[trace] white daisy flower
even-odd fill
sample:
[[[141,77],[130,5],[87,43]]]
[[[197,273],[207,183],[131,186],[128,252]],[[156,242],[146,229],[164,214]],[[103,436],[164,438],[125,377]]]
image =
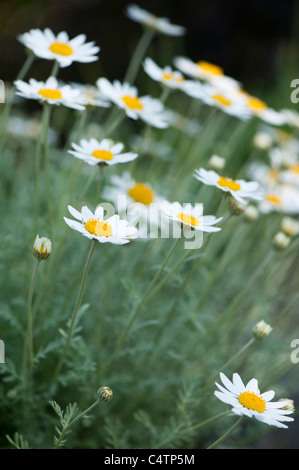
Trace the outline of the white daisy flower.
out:
[[[258,385],[258,381],[254,378],[249,381],[245,386],[240,377],[236,372],[233,375],[232,383],[223,373],[220,373],[220,377],[224,386],[220,385],[217,382],[216,385],[220,391],[215,391],[214,393],[217,398],[223,402],[232,406],[232,412],[238,415],[244,415],[250,418],[254,417],[258,420],[266,424],[282,428],[287,428],[288,426],[282,423],[294,421],[294,419],[288,415],[294,412],[283,408],[287,406],[287,400],[275,402],[271,401],[275,397],[275,392],[271,390],[261,394]]]
[[[116,143],[109,139],[104,139],[99,142],[99,141],[92,137],[90,140],[83,139],[80,141],[80,145],[73,143],[71,144],[74,150],[67,151],[75,157],[84,161],[90,165],[95,165],[102,164],[110,166],[119,163],[125,163],[134,160],[138,157],[138,154],[130,152],[122,153],[124,147],[124,143]]]
[[[25,98],[30,99],[37,100],[43,103],[45,102],[54,105],[63,105],[70,108],[81,110],[85,110],[86,101],[83,97],[80,89],[74,89],[67,85],[60,85],[55,77],[49,77],[46,82],[38,81],[32,78],[27,83],[21,80],[14,81],[16,88],[16,94]]]
[[[81,34],[70,40],[68,34],[64,31],[56,35],[47,27],[44,31],[37,29],[33,29],[28,32],[23,34],[18,37],[19,41],[28,49],[32,51],[37,57],[49,60],[56,60],[62,68],[69,66],[74,62],[88,63],[98,60],[96,54],[100,51],[99,47],[94,45],[94,42],[86,42],[86,36]]]
[[[194,177],[205,184],[217,187],[219,190],[230,193],[230,195],[238,201],[243,204],[247,204],[246,199],[262,200],[262,195],[260,191],[258,191],[259,185],[257,182],[247,182],[243,180],[234,180],[230,178],[221,176],[213,170],[207,170],[200,168],[194,172]]]
[[[105,99],[101,94],[99,89],[95,85],[76,83],[78,82],[71,82],[70,84],[73,88],[80,89],[84,100],[86,101],[86,105],[92,107],[103,107],[107,108],[110,107],[110,102],[106,100]]]
[[[282,113],[268,107],[266,103],[258,98],[250,95],[242,90],[240,90],[238,94],[240,101],[244,103],[244,104],[253,116],[257,117],[266,123],[272,125],[276,126],[280,126],[286,124],[287,120],[286,116]]]
[[[163,221],[159,219],[158,206],[162,199],[153,189],[149,183],[137,181],[132,178],[129,172],[123,172],[122,176],[114,175],[111,178],[110,183],[105,186],[102,197],[107,200],[113,203],[117,209],[118,213],[123,217],[129,217],[128,221],[132,224],[132,220],[135,220],[134,225],[138,222],[139,226],[138,233],[140,238],[148,238],[149,228],[154,230],[156,232],[156,227],[162,227]],[[138,211],[134,204],[138,203]]]
[[[135,120],[140,119],[153,126],[159,128],[165,128],[169,125],[166,118],[166,114],[164,110],[164,107],[160,100],[148,96],[138,97],[137,88],[126,83],[120,83],[117,79],[112,83],[105,78],[101,78],[97,80],[97,85],[104,97],[114,103],[126,112],[127,116]]]
[[[179,56],[174,59],[175,66],[185,74],[192,77],[214,85],[220,87],[224,90],[225,89],[240,89],[240,83],[236,80],[224,74],[224,70],[218,66],[205,61],[201,61],[195,62],[187,57],[183,57]]]
[[[220,109],[227,114],[238,118],[245,121],[250,119],[253,116],[249,110],[242,100],[238,99],[238,95],[236,94],[235,90],[229,89],[224,89],[220,87],[212,85],[204,85],[203,89],[204,93],[203,98],[199,97],[201,99],[204,99],[207,105],[216,107]],[[193,90],[193,96],[195,96]]]
[[[164,201],[160,204],[160,208],[163,214],[167,216],[170,219],[182,225],[183,227],[199,231],[206,232],[216,232],[222,229],[219,227],[215,227],[213,226],[223,219],[221,218],[217,218],[214,216],[203,216],[203,211],[202,204],[196,204],[194,207],[190,204],[186,204],[182,205],[178,202],[170,203],[168,201]]]
[[[126,7],[126,15],[132,20],[136,22],[140,23],[146,27],[158,33],[161,33],[170,36],[181,36],[185,34],[186,29],[181,26],[172,24],[168,18],[162,17],[158,17],[145,10],[134,4],[132,4]]]
[[[282,171],[281,170],[280,176],[280,180],[282,183],[291,185],[296,186],[299,188],[299,163],[298,163],[294,165],[293,165]]]
[[[129,243],[133,239],[137,238],[137,230],[135,227],[131,227],[126,220],[122,220],[116,214],[104,221],[104,209],[100,206],[97,207],[94,214],[90,210],[87,206],[82,207],[81,212],[78,211],[69,205],[68,210],[75,219],[80,220],[79,222],[64,217],[65,222],[73,229],[78,231],[84,236],[90,239],[94,239],[101,243],[107,243],[107,242],[118,245]]]
[[[259,209],[261,213],[266,214],[273,212],[278,212],[286,214],[299,214],[299,192],[298,188],[287,185],[277,185],[276,187],[267,189],[264,194],[262,200],[259,205]]]
[[[169,88],[174,89],[183,89],[185,85],[185,79],[181,72],[177,71],[173,71],[171,67],[167,66],[163,68],[161,68],[149,57],[144,60],[143,66],[146,73],[154,80],[164,85]]]

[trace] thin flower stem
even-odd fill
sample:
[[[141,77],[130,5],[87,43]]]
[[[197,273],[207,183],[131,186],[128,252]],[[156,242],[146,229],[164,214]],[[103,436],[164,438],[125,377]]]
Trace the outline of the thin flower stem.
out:
[[[0,136],[3,136],[2,135],[5,130],[8,118],[12,107],[16,89],[14,85],[13,85],[10,91],[9,97],[8,98],[5,104],[0,120]],[[34,61],[35,57],[34,55],[30,53],[18,74],[16,80],[23,80]]]
[[[212,385],[219,375],[219,373],[223,371],[240,356],[255,343],[255,339],[253,336],[244,346],[227,361],[214,375],[207,383],[196,398],[196,401],[200,399],[206,392],[209,388]]]
[[[50,232],[52,232],[52,217],[51,192],[50,169],[49,146],[48,134],[50,118],[51,111],[51,107],[45,103],[45,120],[43,126],[44,149],[45,163],[46,188],[46,197],[48,209],[48,216],[49,220]]]
[[[52,70],[50,74],[50,76],[54,77],[56,78],[58,74],[60,67],[60,66],[59,62],[55,60],[53,66]]]
[[[98,165],[99,169],[98,181],[97,198],[97,204],[100,203],[101,199],[101,193],[102,189],[103,179],[104,168],[105,164],[100,164]]]
[[[240,304],[256,280],[261,274],[271,260],[275,252],[272,250],[268,252],[263,261],[262,261],[257,269],[249,280],[245,285],[243,289],[236,295],[232,301],[221,315],[208,330],[205,335],[205,339],[207,337],[218,327],[225,321],[227,321],[234,313],[236,309]]]
[[[183,437],[208,425],[215,421],[227,416],[232,415],[231,411],[227,411],[220,413],[202,422],[188,428],[180,432],[178,437]],[[155,446],[153,448],[157,449],[162,448],[166,445],[172,442],[173,440],[176,436],[173,437],[169,438],[168,438],[159,443]]]
[[[35,153],[35,203],[34,207],[36,226],[38,221],[40,205],[40,162],[41,158],[42,144],[44,136],[44,131],[46,124],[47,114],[46,107],[44,105],[41,120],[41,127]]]
[[[91,246],[85,266],[81,282],[81,284],[77,300],[72,317],[65,346],[63,350],[62,354],[55,370],[52,383],[56,384],[61,369],[67,354],[71,341],[78,311],[80,307],[83,296],[87,278],[88,273],[91,261],[97,242],[98,241],[94,239]]]
[[[218,444],[220,444],[231,435],[238,426],[243,422],[244,418],[244,416],[241,416],[235,424],[220,438],[207,448],[210,449],[214,449],[220,445]]]
[[[27,357],[28,373],[28,377],[31,377],[32,368],[33,368],[34,359],[33,336],[33,332],[32,309],[32,303],[33,295],[35,287],[37,275],[41,259],[37,259],[36,262],[31,281],[28,295],[27,308]]]
[[[100,381],[100,379],[113,362],[117,355],[122,345],[126,339],[134,323],[145,305],[148,301],[151,295],[151,293],[157,281],[160,277],[169,261],[176,249],[181,238],[177,238],[171,248],[164,260],[160,268],[157,272],[142,299],[138,305],[135,311],[131,317],[127,325],[122,333],[118,339],[115,347],[108,361],[106,361],[103,367],[99,370],[98,381]]]
[[[134,52],[131,60],[129,66],[125,75],[124,82],[127,82],[131,84],[134,82],[138,72],[140,66],[147,50],[155,34],[153,30],[145,29]]]
[[[95,402],[88,408],[71,421],[71,422],[64,427],[62,432],[54,447],[54,449],[58,449],[61,445],[66,434],[75,423],[85,416],[101,402],[100,398]]]

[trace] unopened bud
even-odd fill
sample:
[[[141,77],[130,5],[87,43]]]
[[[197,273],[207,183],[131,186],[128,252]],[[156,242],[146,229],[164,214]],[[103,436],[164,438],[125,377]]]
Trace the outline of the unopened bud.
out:
[[[111,401],[113,397],[113,393],[111,389],[105,385],[98,390],[98,395],[100,400],[103,401],[107,401],[105,402]]]
[[[261,320],[255,325],[253,329],[253,333],[256,338],[261,339],[266,337],[270,334],[273,329],[272,327],[263,320]]]
[[[287,402],[283,408],[281,408],[279,409],[286,410],[293,412],[295,411],[294,401],[290,399],[286,399],[288,398],[284,399],[281,399],[278,401],[283,402]]]
[[[278,232],[275,236],[273,240],[274,247],[279,250],[285,250],[289,245],[291,240],[289,236],[285,235],[286,234],[282,232]]]
[[[231,198],[229,202],[229,208],[232,214],[237,216],[242,214],[243,213],[244,213],[246,206],[235,199],[233,198]]]
[[[52,247],[51,240],[45,237],[41,237],[41,239],[37,234],[33,247],[33,252],[36,257],[40,260],[43,260],[49,257],[51,253],[52,249]]]
[[[254,146],[259,149],[262,150],[267,150],[271,147],[272,143],[272,137],[266,132],[259,132],[255,134],[253,141]]]
[[[244,217],[246,221],[251,223],[256,221],[259,215],[259,211],[258,210],[255,206],[251,205],[247,205],[244,211]]]
[[[210,170],[213,170],[217,172],[221,172],[223,169],[225,165],[225,160],[224,158],[217,155],[213,155],[209,160],[207,165]]]
[[[284,217],[282,220],[281,224],[281,228],[285,235],[292,237],[297,236],[299,233],[299,223],[297,220],[290,217]]]

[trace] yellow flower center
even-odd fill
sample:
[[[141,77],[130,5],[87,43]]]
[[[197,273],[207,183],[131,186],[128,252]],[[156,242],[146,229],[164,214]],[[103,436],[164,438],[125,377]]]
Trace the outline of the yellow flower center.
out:
[[[112,234],[112,228],[110,224],[106,222],[95,219],[91,218],[93,219],[89,219],[85,225],[85,229],[90,233],[93,235],[101,237],[110,237]]]
[[[257,98],[250,97],[248,101],[248,106],[254,111],[259,112],[264,110],[267,109],[267,104]]]
[[[269,171],[269,175],[270,179],[274,180],[275,181],[279,180],[278,179],[279,174],[279,170],[277,169],[272,169]]]
[[[199,224],[199,220],[188,214],[180,213],[176,216],[183,222],[189,225],[194,226],[198,226]]]
[[[240,404],[246,408],[250,410],[256,411],[262,414],[265,410],[266,406],[265,400],[261,397],[252,392],[244,391],[246,392],[241,393],[238,398]]]
[[[290,170],[295,173],[299,174],[299,165],[295,165],[291,167]]]
[[[197,64],[200,68],[209,73],[213,75],[219,76],[224,75],[224,72],[222,68],[218,66],[205,61],[201,61],[197,62]]]
[[[49,48],[53,53],[65,56],[68,56],[72,54],[73,53],[73,49],[68,44],[57,42],[53,42]]]
[[[215,101],[218,101],[221,105],[226,106],[231,106],[231,101],[224,97],[224,96],[217,94],[212,97]]]
[[[149,205],[153,202],[154,198],[154,194],[150,187],[146,185],[141,183],[137,183],[136,185],[129,189],[128,193],[130,197],[136,201],[145,205]]]
[[[143,106],[138,97],[134,97],[127,95],[126,95],[122,97],[122,99],[127,107],[133,110],[142,110],[143,108]]]
[[[114,158],[112,157],[114,156],[112,152],[106,150],[102,150],[98,149],[98,150],[93,151],[92,156],[100,160],[108,161]]]
[[[268,201],[276,204],[280,204],[281,203],[281,199],[274,195],[268,195],[266,198]]]
[[[184,78],[183,77],[179,77],[173,74],[174,73],[167,72],[163,74],[163,79],[167,80],[171,80],[171,79],[180,83],[184,81]]]
[[[48,89],[44,88],[46,89],[40,89],[38,92],[38,94],[47,99],[58,100],[62,98],[62,94],[60,90],[56,89]]]
[[[229,178],[227,178],[220,176],[220,178],[218,182],[217,182],[219,186],[226,187],[234,191],[237,191],[241,189],[241,185],[233,180]]]

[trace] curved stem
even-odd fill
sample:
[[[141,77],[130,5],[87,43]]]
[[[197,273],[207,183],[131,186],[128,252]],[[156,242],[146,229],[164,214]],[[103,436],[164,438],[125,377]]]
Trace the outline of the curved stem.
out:
[[[145,29],[134,52],[128,68],[123,82],[127,82],[131,84],[134,82],[138,72],[140,66],[146,52],[154,36],[154,31],[149,29]]]
[[[63,440],[66,434],[72,426],[87,414],[94,408],[98,405],[101,400],[99,399],[95,402],[88,408],[75,418],[65,427],[60,435],[60,436],[54,447],[54,449],[56,449],[60,447]]]
[[[232,434],[235,429],[239,426],[244,419],[244,416],[243,416],[238,419],[238,420],[225,434],[211,445],[207,448],[209,449],[213,449],[217,447],[220,444],[228,437]]]
[[[226,411],[221,413],[220,413],[202,422],[188,428],[180,432],[179,435],[180,438],[193,432],[215,421],[231,414],[231,411]],[[174,439],[172,438],[167,438],[158,444],[154,447],[153,448],[157,449],[162,448],[167,444],[168,444]]]
[[[54,375],[52,383],[54,384],[57,382],[61,368],[66,357],[70,344],[72,337],[78,311],[80,307],[83,296],[84,291],[88,273],[91,261],[97,242],[97,240],[93,240],[85,266],[81,282],[81,284],[77,300],[72,317],[67,338],[66,343],[59,361],[54,373]]]

